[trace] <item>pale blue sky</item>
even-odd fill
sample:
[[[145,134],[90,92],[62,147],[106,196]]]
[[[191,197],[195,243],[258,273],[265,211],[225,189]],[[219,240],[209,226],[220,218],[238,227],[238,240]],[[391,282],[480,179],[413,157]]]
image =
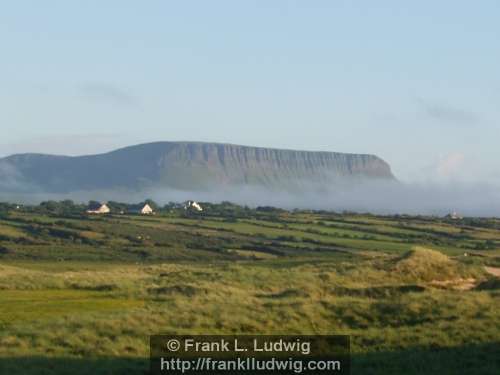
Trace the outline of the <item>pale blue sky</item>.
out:
[[[15,0],[0,3],[0,155],[31,151],[68,154],[95,153],[139,142],[165,140],[193,140],[300,149],[374,153],[389,161],[399,179],[410,181],[444,180],[451,179],[500,183],[500,4],[499,0],[382,1],[276,1],[122,1],[33,1]]]

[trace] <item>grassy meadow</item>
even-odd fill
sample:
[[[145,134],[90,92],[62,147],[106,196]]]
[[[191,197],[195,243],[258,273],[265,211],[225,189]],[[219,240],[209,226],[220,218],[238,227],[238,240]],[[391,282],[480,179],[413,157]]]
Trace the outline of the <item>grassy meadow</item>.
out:
[[[229,207],[195,214],[173,209],[153,216],[121,215],[95,216],[42,213],[31,210],[11,210],[0,215],[0,374],[148,374],[149,335],[157,334],[351,334],[353,374],[500,374],[500,279],[493,274],[500,268],[500,220],[490,219],[451,220],[428,217],[386,216],[297,211],[234,209]]]

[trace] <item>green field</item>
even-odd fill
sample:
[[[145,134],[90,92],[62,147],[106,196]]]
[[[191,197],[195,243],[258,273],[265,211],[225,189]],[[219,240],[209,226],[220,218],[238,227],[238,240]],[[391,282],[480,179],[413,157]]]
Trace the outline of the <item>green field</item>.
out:
[[[450,220],[427,217],[357,215],[320,212],[238,209],[207,209],[202,215],[172,209],[150,217],[122,215],[92,217],[76,214],[43,213],[30,209],[5,211],[0,217],[0,374],[147,374],[150,334],[351,334],[353,374],[500,374],[500,280],[491,272],[500,269],[500,221],[493,219]]]

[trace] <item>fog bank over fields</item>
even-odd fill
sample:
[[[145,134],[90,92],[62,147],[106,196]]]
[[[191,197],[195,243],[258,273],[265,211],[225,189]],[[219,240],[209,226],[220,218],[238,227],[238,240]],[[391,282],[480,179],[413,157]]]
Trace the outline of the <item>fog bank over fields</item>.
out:
[[[396,182],[378,182],[370,181],[362,184],[339,186],[330,189],[310,187],[299,192],[283,191],[247,186],[208,191],[191,191],[168,189],[157,189],[137,191],[117,190],[106,190],[77,192],[64,194],[52,194],[0,193],[0,201],[7,201],[23,203],[38,203],[45,200],[56,200],[71,199],[77,202],[86,202],[90,200],[108,201],[137,202],[150,198],[161,204],[172,202],[180,202],[192,199],[203,202],[214,202],[229,201],[250,207],[263,206],[273,206],[288,209],[305,209],[365,212],[380,214],[444,215],[453,211],[466,216],[500,216],[500,189],[492,185],[482,184],[408,184]]]
[[[427,185],[407,184],[392,182],[375,182],[371,181],[363,184],[333,188],[329,190],[312,188],[299,193],[271,191],[256,187],[246,187],[239,189],[229,189],[219,192],[194,193],[182,191],[158,192],[151,192],[150,196],[159,202],[182,201],[189,199],[196,199],[202,201],[219,202],[224,200],[251,206],[269,205],[289,209],[295,208],[324,210],[366,212],[381,214],[418,214],[443,215],[456,211],[463,215],[472,216],[500,216],[500,189],[487,185]]]

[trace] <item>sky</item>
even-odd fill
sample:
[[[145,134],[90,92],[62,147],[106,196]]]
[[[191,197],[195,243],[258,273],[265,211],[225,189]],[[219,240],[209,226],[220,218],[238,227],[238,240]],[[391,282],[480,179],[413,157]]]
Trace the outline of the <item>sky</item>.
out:
[[[25,152],[76,155],[98,153],[128,145],[152,141],[207,141],[282,148],[376,154],[389,162],[397,178],[405,182],[486,184],[500,187],[500,21],[499,0],[381,1],[284,1],[218,1],[129,1],[61,0],[35,1],[17,0],[0,3],[0,156]]]

